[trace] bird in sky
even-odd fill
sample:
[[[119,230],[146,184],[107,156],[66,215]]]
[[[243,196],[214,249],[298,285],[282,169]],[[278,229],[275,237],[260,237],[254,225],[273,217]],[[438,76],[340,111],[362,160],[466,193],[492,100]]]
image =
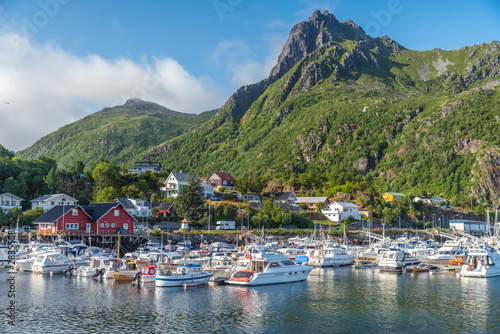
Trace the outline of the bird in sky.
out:
[[[4,104],[11,104],[8,102],[4,102]]]
[[[362,109],[357,109],[364,112],[367,112],[365,111],[369,108],[366,106]]]

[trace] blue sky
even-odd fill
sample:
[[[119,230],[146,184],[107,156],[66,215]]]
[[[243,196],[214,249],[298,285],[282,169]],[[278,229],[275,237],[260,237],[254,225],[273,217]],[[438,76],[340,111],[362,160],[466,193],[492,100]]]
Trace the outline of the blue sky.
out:
[[[500,2],[495,0],[476,1],[357,0],[306,1],[216,0],[200,1],[58,0],[20,1],[0,1],[0,81],[4,87],[1,92],[4,103],[0,108],[0,143],[12,150],[23,149],[41,137],[66,124],[106,107],[124,103],[127,98],[134,96],[153,101],[175,110],[195,113],[219,107],[238,87],[264,79],[274,64],[293,25],[308,18],[314,10],[329,10],[340,21],[351,19],[373,37],[387,35],[407,48],[421,50],[437,48],[451,49],[500,39]]]

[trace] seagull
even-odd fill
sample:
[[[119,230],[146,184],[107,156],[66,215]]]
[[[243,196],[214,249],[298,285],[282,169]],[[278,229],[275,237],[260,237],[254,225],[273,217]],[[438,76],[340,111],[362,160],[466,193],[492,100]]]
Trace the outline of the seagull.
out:
[[[365,112],[367,111],[365,110],[369,108],[366,106],[362,109],[357,109],[364,112]]]

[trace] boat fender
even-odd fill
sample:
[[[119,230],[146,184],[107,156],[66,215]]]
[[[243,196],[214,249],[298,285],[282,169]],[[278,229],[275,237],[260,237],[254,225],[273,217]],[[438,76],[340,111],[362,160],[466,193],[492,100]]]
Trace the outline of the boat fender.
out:
[[[252,259],[250,258],[252,258],[250,253],[246,253],[245,255],[245,259],[250,260]]]

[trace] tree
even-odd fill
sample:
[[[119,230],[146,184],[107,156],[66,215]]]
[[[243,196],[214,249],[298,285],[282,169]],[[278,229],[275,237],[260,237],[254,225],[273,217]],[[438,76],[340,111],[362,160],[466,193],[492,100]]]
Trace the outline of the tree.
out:
[[[95,196],[93,197],[97,200],[97,194],[106,188],[111,187],[115,189],[119,189],[119,185],[120,181],[119,172],[120,170],[118,166],[111,162],[100,162],[93,170],[92,176],[95,182],[94,191]]]
[[[326,206],[324,202],[321,202],[317,204],[316,207],[318,212],[322,212],[320,211],[323,210],[325,207]]]
[[[97,193],[95,197],[95,201],[100,203],[107,202],[112,202],[116,200],[119,195],[118,191],[114,188],[112,187],[108,187],[101,190]]]
[[[308,209],[308,205],[305,203],[300,203],[299,206],[299,208],[305,211],[309,210]]]
[[[196,222],[202,218],[204,209],[203,205],[204,203],[203,192],[204,194],[204,188],[200,179],[191,171],[187,179],[188,184],[180,188],[179,194],[175,202],[176,208],[177,213],[187,218],[189,222]]]

